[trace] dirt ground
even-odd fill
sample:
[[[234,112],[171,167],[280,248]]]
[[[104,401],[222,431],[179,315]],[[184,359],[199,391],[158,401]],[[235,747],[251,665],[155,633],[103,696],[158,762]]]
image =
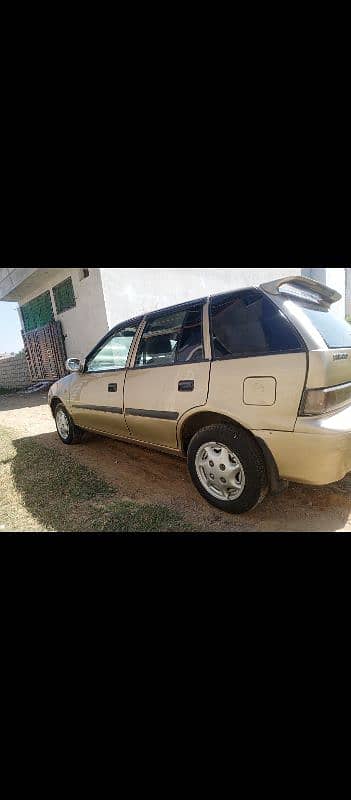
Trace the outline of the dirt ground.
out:
[[[279,496],[270,496],[255,511],[241,517],[235,517],[218,511],[206,503],[196,491],[188,477],[186,462],[176,458],[99,436],[91,436],[83,444],[69,449],[69,453],[82,464],[97,472],[120,491],[121,496],[139,502],[166,505],[182,514],[199,531],[248,532],[274,532],[278,531],[299,532],[351,531],[351,473],[342,482],[326,487],[308,487],[291,484],[288,490]],[[45,394],[0,396],[0,426],[16,430],[19,438],[32,437],[45,446],[67,452],[67,448],[61,443],[55,431],[55,427]]]

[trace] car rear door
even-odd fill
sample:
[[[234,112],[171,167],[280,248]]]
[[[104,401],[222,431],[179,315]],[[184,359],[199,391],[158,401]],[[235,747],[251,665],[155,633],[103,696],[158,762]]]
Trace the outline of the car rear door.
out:
[[[206,404],[208,395],[210,368],[210,362],[205,356],[203,333],[203,320],[205,300],[195,304],[189,304],[152,315],[147,318],[143,333],[132,365],[127,374],[125,388],[125,419],[133,437],[137,440],[171,448],[177,448],[177,423],[181,416],[189,410]]]

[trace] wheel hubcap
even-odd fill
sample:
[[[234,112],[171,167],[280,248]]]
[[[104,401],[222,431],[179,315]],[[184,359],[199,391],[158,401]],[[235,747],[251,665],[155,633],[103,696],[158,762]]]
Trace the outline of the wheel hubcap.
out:
[[[69,422],[67,417],[64,411],[61,408],[57,413],[56,417],[56,421],[57,429],[59,433],[63,439],[67,439],[69,435],[70,431]]]
[[[199,480],[206,491],[214,497],[223,501],[232,501],[238,499],[242,494],[245,488],[246,480],[244,469],[237,455],[227,446],[220,443],[211,442],[202,446],[199,450],[196,457],[196,469]]]

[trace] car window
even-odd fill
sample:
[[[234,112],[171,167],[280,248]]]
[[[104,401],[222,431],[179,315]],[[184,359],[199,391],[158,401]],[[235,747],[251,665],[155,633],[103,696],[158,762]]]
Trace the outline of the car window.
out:
[[[131,346],[138,328],[138,325],[134,326],[130,326],[113,334],[92,357],[88,362],[86,370],[88,373],[97,372],[112,371],[118,369],[122,369],[126,366]]]
[[[177,363],[188,363],[202,361],[204,357],[202,329],[202,306],[195,306],[187,309],[150,319],[147,324],[138,350],[135,367],[139,368],[157,366],[168,366]]]
[[[351,348],[351,325],[345,319],[337,317],[330,309],[329,307],[319,306],[301,302],[295,303],[317,330],[324,340],[329,349]]]
[[[256,356],[292,352],[300,352],[304,349],[301,341],[290,322],[274,303],[257,290],[253,289],[213,299],[211,305],[211,321],[213,354],[215,359]]]

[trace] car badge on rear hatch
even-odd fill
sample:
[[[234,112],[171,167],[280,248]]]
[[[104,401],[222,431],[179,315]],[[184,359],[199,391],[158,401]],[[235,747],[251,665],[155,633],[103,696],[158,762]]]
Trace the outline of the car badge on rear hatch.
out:
[[[337,353],[339,354],[334,354],[333,359],[335,361],[348,360],[349,356],[349,354],[347,353]]]

